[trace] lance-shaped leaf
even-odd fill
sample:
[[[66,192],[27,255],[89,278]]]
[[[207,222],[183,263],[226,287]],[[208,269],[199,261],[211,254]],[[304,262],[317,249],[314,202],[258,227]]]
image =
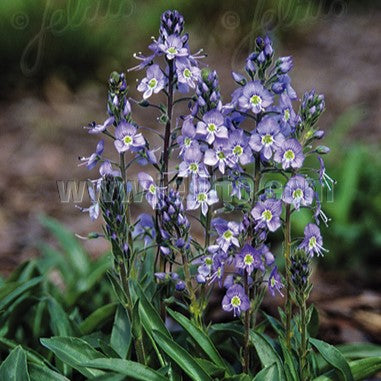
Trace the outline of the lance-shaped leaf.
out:
[[[219,367],[225,369],[230,373],[230,371],[225,362],[208,336],[191,322],[187,318],[181,314],[170,309],[168,309],[169,315],[181,325],[189,334],[195,342],[208,357]]]
[[[41,343],[55,354],[59,359],[73,368],[76,369],[85,376],[91,378],[104,374],[104,372],[99,370],[85,367],[82,364],[91,360],[104,357],[102,353],[96,350],[85,341],[81,339],[72,337],[53,337],[48,339],[41,339]]]
[[[316,348],[326,361],[339,371],[341,374],[341,379],[348,381],[353,381],[354,379],[350,368],[348,363],[344,357],[340,352],[340,351],[333,346],[325,342],[316,339],[310,338],[310,343]]]
[[[361,381],[367,378],[372,376],[381,370],[381,357],[371,357],[363,359],[349,362],[349,366],[355,381]],[[342,375],[340,371],[336,369],[334,369],[314,379],[314,381],[337,381]]]
[[[127,360],[112,358],[105,358],[93,360],[83,364],[84,366],[96,368],[116,372],[122,374],[128,377],[128,379],[134,380],[145,381],[168,381],[168,379],[156,371],[146,366],[139,363]]]
[[[153,336],[158,345],[193,381],[207,381],[211,379],[207,374],[185,349],[183,348],[171,339],[161,333],[161,332],[153,330]]]
[[[11,352],[1,365],[0,368],[0,380],[9,381],[30,381],[30,377],[28,372],[27,365],[26,356],[24,351],[20,345],[15,348]]]

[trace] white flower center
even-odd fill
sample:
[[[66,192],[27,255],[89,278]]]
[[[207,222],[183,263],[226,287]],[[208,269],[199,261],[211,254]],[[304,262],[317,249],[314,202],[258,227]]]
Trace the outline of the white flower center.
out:
[[[207,200],[207,196],[206,193],[199,193],[197,196],[197,201],[201,202],[205,202]]]
[[[267,135],[262,136],[262,144],[265,145],[271,145],[273,142],[273,137],[269,134],[265,134]]]
[[[292,196],[295,200],[297,198],[299,199],[303,197],[303,190],[299,188],[295,190],[294,190],[292,194]]]
[[[284,151],[284,155],[283,155],[286,160],[289,161],[293,160],[295,158],[295,154],[291,149]]]
[[[244,262],[246,265],[250,265],[253,264],[254,260],[253,256],[250,254],[246,254],[244,258]]]
[[[158,81],[154,78],[152,78],[148,83],[149,88],[154,89],[157,85]]]
[[[170,47],[167,49],[167,53],[174,55],[178,53],[177,49],[174,47]]]
[[[231,302],[232,306],[235,307],[239,307],[241,304],[241,300],[239,296],[237,295],[236,295],[232,297]]]
[[[258,95],[254,95],[250,98],[250,102],[254,105],[260,105],[262,102],[262,98]]]
[[[209,123],[207,128],[209,132],[215,132],[216,128],[216,125],[213,123]]]
[[[189,170],[192,172],[196,173],[198,170],[198,164],[196,163],[191,163],[189,166]]]
[[[310,249],[315,248],[316,246],[317,240],[316,242],[316,238],[317,237],[313,236],[309,239],[309,241],[308,245]]]
[[[188,79],[192,77],[192,73],[191,72],[187,67],[183,72],[184,77]]]
[[[262,217],[265,221],[269,221],[271,220],[273,216],[271,211],[267,209],[262,212]]]
[[[124,137],[123,140],[126,145],[130,145],[131,144],[133,140],[131,136],[128,135]]]

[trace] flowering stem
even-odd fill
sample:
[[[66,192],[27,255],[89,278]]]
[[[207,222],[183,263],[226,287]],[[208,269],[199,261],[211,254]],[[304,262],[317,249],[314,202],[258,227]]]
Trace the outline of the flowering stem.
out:
[[[168,60],[169,71],[168,80],[168,85],[167,108],[167,118],[165,130],[164,141],[163,164],[163,173],[162,173],[164,185],[165,187],[168,186],[168,173],[169,153],[169,149],[171,130],[172,115],[173,103],[173,85],[174,71],[173,60]]]
[[[285,226],[284,231],[284,246],[285,244],[284,252],[286,272],[286,298],[285,302],[286,320],[286,343],[289,350],[291,350],[291,338],[292,334],[291,329],[292,309],[291,290],[291,275],[290,271],[291,265],[291,209],[289,204],[286,204]]]
[[[307,325],[307,316],[306,298],[304,294],[302,297],[302,302],[300,306],[300,322],[301,340],[301,344],[299,353],[300,359],[300,368],[303,380],[309,381],[310,377],[307,359],[308,348]]]
[[[189,292],[190,302],[190,309],[191,315],[196,324],[201,328],[202,328],[202,324],[198,305],[197,307],[197,302],[195,293],[192,284],[191,280],[191,276],[188,263],[187,252],[183,253],[182,254],[183,266],[184,272],[184,276],[188,292]]]
[[[165,129],[164,141],[163,154],[163,159],[161,173],[161,186],[168,188],[169,181],[168,172],[170,148],[171,124],[172,119],[173,97],[173,85],[174,71],[173,60],[167,60],[169,69],[168,80],[167,107],[167,119]],[[165,261],[158,249],[159,271],[161,272],[165,272]],[[165,322],[166,315],[165,306],[163,302],[163,297],[160,300],[160,315]]]
[[[132,266],[132,263],[129,263],[130,259],[128,257],[126,261],[119,261],[119,267],[120,277],[123,289],[126,295],[127,301],[127,312],[131,323],[132,321],[132,313],[133,305],[130,292],[128,280],[130,275],[130,270]],[[131,256],[133,252],[133,241],[131,233],[130,224],[130,215],[129,196],[128,194],[126,213],[126,218],[128,233],[127,231],[128,248],[128,252]],[[143,341],[141,337],[136,337],[134,341],[135,341],[135,348],[137,357],[139,362],[146,365],[145,349],[144,348]],[[123,181],[123,186],[126,191],[126,182],[127,184],[126,171],[125,158],[124,153],[120,153],[120,163],[121,173]]]
[[[245,311],[244,322],[245,326],[244,339],[244,348],[243,369],[244,373],[249,373],[250,363],[250,354],[249,339],[250,331],[251,311],[250,313],[251,308],[250,308]],[[248,276],[246,270],[244,275],[244,279],[245,295],[249,295],[249,289]]]

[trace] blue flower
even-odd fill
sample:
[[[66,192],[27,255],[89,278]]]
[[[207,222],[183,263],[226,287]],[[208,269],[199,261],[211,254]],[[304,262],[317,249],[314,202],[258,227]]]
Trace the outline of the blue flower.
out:
[[[146,194],[146,199],[154,210],[158,202],[160,195],[160,189],[154,182],[152,177],[146,173],[142,172],[141,171],[138,175],[138,180],[139,182]]]
[[[158,94],[165,86],[167,81],[165,76],[157,64],[152,64],[154,65],[149,66],[147,70],[146,77],[142,79],[141,83],[138,85],[137,90],[143,93],[143,99],[148,99],[153,93]]]
[[[212,167],[217,166],[220,172],[223,174],[225,173],[225,168],[228,163],[228,154],[227,141],[224,139],[216,139],[213,144],[213,148],[205,151],[204,158],[204,163]]]
[[[255,249],[249,244],[245,244],[241,250],[235,257],[235,265],[238,269],[242,269],[246,270],[249,275],[253,272],[253,270],[261,267],[262,261],[260,252]]]
[[[114,170],[110,161],[109,160],[105,160],[102,164],[99,169],[99,172],[102,177],[105,177],[106,175],[110,175],[114,177],[121,177],[121,173],[119,169],[116,169]]]
[[[282,204],[280,200],[272,199],[268,199],[266,200],[257,202],[254,208],[252,209],[251,214],[253,218],[256,223],[256,229],[260,229],[266,227],[272,232],[276,231],[281,225],[280,216],[282,212]]]
[[[177,143],[179,144],[180,152],[180,156],[183,156],[186,151],[187,150],[192,147],[192,148],[199,149],[199,147],[198,143],[196,139],[196,129],[193,123],[193,117],[191,116],[187,116],[184,121],[182,127],[181,131],[181,135],[177,137]]]
[[[196,178],[199,177],[205,178],[209,177],[206,167],[202,161],[203,157],[202,153],[198,147],[193,147],[189,149],[184,153],[184,161],[180,163],[179,168],[178,177],[187,177],[191,175]]]
[[[189,88],[195,88],[197,84],[201,77],[201,73],[200,69],[196,66],[191,65],[190,61],[185,58],[180,58],[176,60],[176,70],[179,90],[184,93],[188,92]]]
[[[229,163],[229,167],[236,167],[237,164],[245,165],[249,164],[252,160],[252,152],[249,145],[249,140],[244,131],[240,129],[235,129],[229,136],[229,138],[226,143],[228,155]]]
[[[286,93],[282,93],[279,98],[279,105],[273,109],[279,113],[278,119],[281,131],[283,135],[287,137],[295,131],[297,125],[300,121],[300,116],[293,111],[292,103],[290,97]]]
[[[214,204],[218,202],[217,192],[211,188],[210,184],[207,180],[202,179],[192,182],[192,183],[190,192],[187,197],[187,210],[193,210],[198,209],[201,205],[201,210],[204,217],[207,213],[209,206]]]
[[[198,122],[196,132],[199,136],[203,137],[208,144],[212,144],[216,138],[223,139],[228,139],[228,131],[224,124],[224,117],[218,110],[212,110],[206,113],[205,113],[201,121]]]
[[[277,270],[277,268],[275,265],[274,267],[270,274],[268,282],[268,286],[269,290],[273,297],[274,295],[275,297],[275,291],[278,291],[281,296],[283,297],[281,290],[284,286],[280,275]]]
[[[301,144],[295,139],[288,139],[283,142],[281,146],[277,149],[274,156],[274,160],[279,163],[281,163],[284,170],[290,167],[297,169],[302,167],[304,160],[303,150]]]
[[[158,43],[158,47],[166,56],[168,60],[172,60],[175,58],[180,57],[184,57],[189,56],[189,52],[187,48],[185,47],[184,46],[183,40],[179,36],[173,35],[169,35],[163,43]]]
[[[273,98],[269,91],[265,89],[259,81],[248,82],[242,89],[242,91],[238,99],[238,104],[242,110],[251,110],[255,115],[263,111],[273,103]]]
[[[277,80],[272,86],[272,90],[275,94],[279,94],[286,93],[290,98],[290,99],[294,100],[298,98],[296,93],[294,89],[292,88],[291,84],[291,80],[288,74],[283,74],[285,75],[280,75]]]
[[[103,132],[110,126],[114,124],[115,117],[110,117],[102,124],[98,124],[98,125],[94,122],[85,127],[88,131],[90,134],[98,134]]]
[[[323,251],[328,253],[328,250],[323,247],[323,240],[318,226],[310,222],[304,229],[304,238],[302,242],[299,246],[299,248],[304,250],[308,254],[311,256],[315,254],[319,256],[323,256]]]
[[[283,202],[294,205],[295,209],[299,209],[301,205],[302,206],[308,206],[312,204],[314,193],[313,189],[309,186],[308,182],[304,177],[300,175],[296,175],[289,180],[285,187],[283,191],[282,198]]]
[[[262,157],[267,160],[271,158],[275,150],[280,147],[284,140],[284,136],[280,132],[278,124],[274,118],[270,117],[266,117],[259,123],[255,132],[251,136],[249,144],[252,149],[256,152],[260,152]]]
[[[122,153],[129,150],[135,150],[144,147],[146,143],[144,138],[142,134],[137,132],[137,128],[131,124],[126,122],[121,122],[115,130],[115,135],[116,139],[114,142],[115,147],[119,153]]]
[[[144,213],[143,213],[138,216],[137,221],[139,222],[135,223],[134,229],[132,234],[134,239],[137,238],[143,238],[144,240],[144,246],[146,246],[151,243],[154,239],[156,235],[155,227],[153,219],[151,215]]]
[[[219,236],[216,241],[216,242],[220,247],[222,251],[226,253],[232,245],[239,247],[239,242],[237,238],[240,232],[239,225],[238,223],[231,221],[229,222],[221,218],[216,218],[212,220],[212,225],[216,230]]]
[[[250,307],[250,302],[248,297],[245,293],[244,288],[238,284],[233,284],[227,291],[222,301],[222,308],[227,312],[233,311],[234,316],[240,316],[241,311],[247,311]]]
[[[88,157],[81,157],[80,159],[82,163],[78,165],[86,165],[89,170],[93,169],[101,159],[101,155],[103,154],[104,148],[104,140],[102,139],[97,144],[95,152],[93,153]]]

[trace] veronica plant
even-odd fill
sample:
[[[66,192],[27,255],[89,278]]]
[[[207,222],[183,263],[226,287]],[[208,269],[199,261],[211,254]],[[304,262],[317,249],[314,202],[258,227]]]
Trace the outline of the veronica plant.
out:
[[[325,106],[323,96],[313,91],[306,93],[300,101],[292,86],[289,74],[293,66],[291,57],[274,58],[272,42],[268,37],[256,39],[255,50],[247,58],[243,73],[232,73],[237,86],[227,101],[222,100],[217,72],[201,67],[202,51],[191,53],[188,35],[184,31],[184,18],[176,11],[167,11],[162,16],[159,34],[149,45],[150,55],[136,54],[139,64],[130,70],[141,73],[137,88],[141,99],[128,98],[125,74],[113,73],[109,79],[108,118],[100,125],[93,123],[87,127],[90,134],[102,135],[114,142],[116,160],[105,156],[103,140],[98,143],[95,154],[81,160],[91,169],[99,164],[100,177],[91,183],[100,192],[99,205],[105,222],[104,234],[111,243],[114,260],[114,281],[122,291],[124,303],[132,325],[136,357],[143,365],[150,362],[135,316],[143,295],[139,283],[152,298],[153,308],[158,310],[165,323],[169,305],[184,309],[191,319],[192,332],[206,332],[205,312],[214,287],[225,289],[220,307],[242,322],[242,370],[246,373],[253,373],[251,346],[259,309],[266,290],[284,297],[283,329],[280,338],[288,351],[297,346],[300,359],[295,371],[305,380],[311,378],[313,372],[308,364],[310,348],[306,329],[311,313],[307,311],[306,303],[311,287],[309,280],[309,264],[312,257],[326,252],[318,225],[320,219],[327,220],[321,208],[317,189],[327,180],[322,156],[330,151],[327,147],[316,144],[325,134],[317,128],[317,122]],[[291,236],[291,219],[302,208],[311,209],[316,222],[306,226],[304,239]],[[277,230],[283,230],[284,275],[279,272],[269,239]],[[158,121],[157,126],[140,126],[133,117],[133,107],[149,110]],[[174,354],[165,345],[166,336],[155,334],[158,324],[147,330],[149,337],[172,359]],[[133,207],[143,194],[152,215],[134,216]],[[266,184],[266,179],[275,174],[283,178],[281,194]],[[301,338],[295,336],[292,310],[293,298],[299,307],[300,317],[297,324]],[[309,168],[303,164],[308,156],[315,156],[320,169]],[[161,145],[152,145],[148,138],[154,132],[161,140]],[[195,227],[199,224],[203,231],[203,239],[194,238]],[[189,323],[172,311],[171,316],[184,327]],[[189,111],[180,113],[177,106],[184,102]],[[97,209],[94,205],[88,209],[94,219]],[[157,355],[163,367],[165,362],[159,351]],[[136,163],[146,168],[136,171]],[[140,190],[134,189],[137,178]],[[157,313],[151,309],[151,319]],[[147,279],[154,279],[148,287]]]

